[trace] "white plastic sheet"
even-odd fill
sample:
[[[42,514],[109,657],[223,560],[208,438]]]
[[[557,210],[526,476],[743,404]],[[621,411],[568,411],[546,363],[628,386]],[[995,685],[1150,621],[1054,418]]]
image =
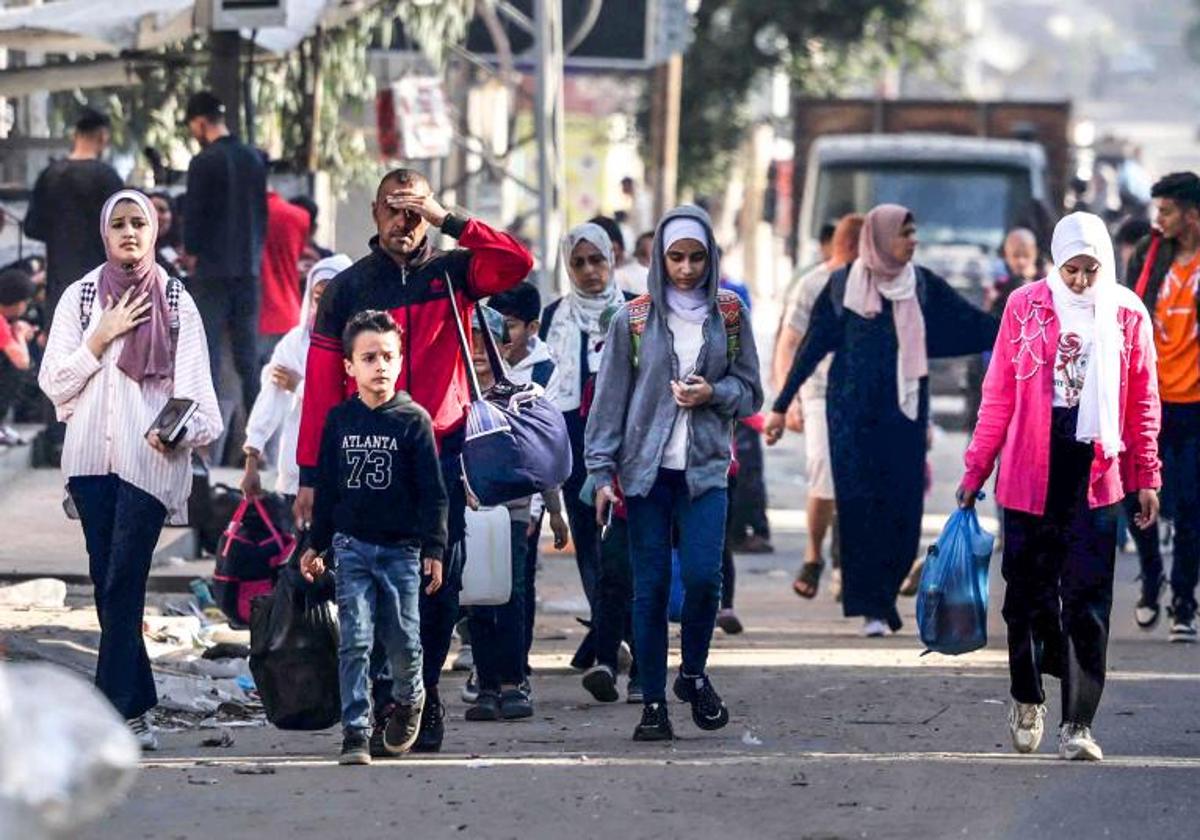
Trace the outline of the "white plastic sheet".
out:
[[[45,663],[0,663],[0,837],[45,840],[77,834],[84,825],[99,818],[128,791],[135,777],[140,756],[138,742],[105,698],[89,683],[65,669]]]

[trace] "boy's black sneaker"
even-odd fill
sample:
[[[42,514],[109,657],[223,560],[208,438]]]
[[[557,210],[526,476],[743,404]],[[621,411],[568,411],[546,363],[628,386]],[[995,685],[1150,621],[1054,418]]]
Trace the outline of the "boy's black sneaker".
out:
[[[707,676],[695,677],[687,677],[680,672],[674,682],[673,691],[680,700],[691,705],[692,718],[696,725],[703,730],[717,730],[727,725],[729,721],[729,711],[713,687]]]
[[[1196,607],[1194,603],[1177,599],[1172,606],[1171,613],[1173,619],[1169,638],[1172,643],[1196,643],[1198,638],[1196,619]]]
[[[423,695],[416,703],[409,705],[396,705],[392,711],[386,726],[383,737],[385,750],[392,755],[399,755],[410,751],[418,736],[424,703]]]
[[[665,703],[654,702],[644,705],[642,717],[633,734],[633,741],[668,741],[673,739],[674,735]]]
[[[440,752],[444,737],[444,706],[438,701],[427,697],[421,716],[420,728],[416,740],[413,745],[412,751],[425,753]]]
[[[503,690],[499,700],[501,717],[505,720],[512,720],[532,717],[534,711],[532,703],[528,695],[521,688]]]
[[[370,765],[372,761],[368,738],[364,730],[349,730],[344,735],[343,743],[339,759],[339,765]]]
[[[501,716],[500,698],[497,692],[482,689],[475,704],[467,708],[464,716],[467,721],[478,722],[499,720]]]
[[[397,707],[394,703],[389,703],[376,714],[375,723],[371,732],[369,744],[372,758],[388,758],[392,756],[384,744],[384,735],[388,722]]]

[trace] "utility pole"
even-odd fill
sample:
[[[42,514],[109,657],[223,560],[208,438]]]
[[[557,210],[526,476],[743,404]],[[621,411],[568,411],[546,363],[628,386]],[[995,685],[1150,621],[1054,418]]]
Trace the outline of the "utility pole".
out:
[[[236,30],[229,31],[213,31],[209,32],[210,61],[207,82],[210,89],[224,103],[226,115],[226,123],[232,133],[240,134],[242,107],[242,89],[240,68],[241,64],[241,42],[240,33]]]
[[[683,58],[681,53],[675,52],[654,69],[651,109],[651,130],[653,201],[655,220],[659,219],[677,203],[677,183],[681,90]]]
[[[559,281],[560,273],[558,245],[563,229],[562,206],[565,190],[563,95],[563,52],[561,10],[561,0],[535,0],[536,81],[535,123],[538,146],[538,213],[539,219],[538,242],[542,263],[542,273],[538,287],[545,300],[560,295]]]

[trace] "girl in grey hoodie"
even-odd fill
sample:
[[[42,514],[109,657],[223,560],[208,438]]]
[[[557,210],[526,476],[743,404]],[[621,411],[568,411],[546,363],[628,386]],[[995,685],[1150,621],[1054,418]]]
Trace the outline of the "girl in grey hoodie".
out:
[[[613,480],[618,478],[626,499],[634,581],[634,634],[644,694],[644,714],[633,736],[635,740],[665,740],[674,737],[666,707],[667,614],[673,546],[676,542],[685,594],[682,616],[682,666],[672,688],[678,698],[691,704],[693,721],[704,730],[726,726],[730,714],[706,674],[707,657],[720,597],[727,485],[733,421],[757,412],[763,400],[756,350],[748,313],[732,292],[720,292],[717,248],[707,213],[693,206],[682,206],[666,214],[655,233],[648,283],[649,293],[626,304],[613,320],[607,336],[585,437],[585,463],[596,484],[597,519],[605,522],[614,499]]]

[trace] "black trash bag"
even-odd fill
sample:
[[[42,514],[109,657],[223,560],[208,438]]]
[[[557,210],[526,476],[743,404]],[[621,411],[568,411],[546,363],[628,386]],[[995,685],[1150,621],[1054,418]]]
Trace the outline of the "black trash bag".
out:
[[[340,721],[341,706],[338,679],[338,627],[322,587],[309,585],[301,576],[297,565],[290,563],[281,570],[272,595],[253,600],[251,614],[251,644],[250,667],[269,721],[279,729],[309,731],[329,728]]]

